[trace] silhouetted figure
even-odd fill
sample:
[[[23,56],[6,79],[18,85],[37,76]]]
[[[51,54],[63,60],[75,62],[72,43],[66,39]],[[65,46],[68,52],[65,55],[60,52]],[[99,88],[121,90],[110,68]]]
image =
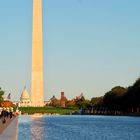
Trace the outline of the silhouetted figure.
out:
[[[10,110],[9,116],[10,114],[10,119],[11,119],[13,115],[11,111]]]
[[[2,122],[2,123],[6,123],[6,119],[4,118],[6,118],[6,114],[7,114],[5,110],[2,110],[1,114]]]

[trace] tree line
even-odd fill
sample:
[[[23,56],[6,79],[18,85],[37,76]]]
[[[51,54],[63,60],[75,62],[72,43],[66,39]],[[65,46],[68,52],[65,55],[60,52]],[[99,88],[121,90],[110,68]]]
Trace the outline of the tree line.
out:
[[[76,106],[80,108],[78,109],[82,109],[82,111],[86,113],[97,114],[120,114],[118,115],[125,114],[140,114],[140,78],[138,78],[133,85],[125,88],[126,87],[118,86],[114,87],[109,91],[104,94],[104,96],[98,97],[94,97],[90,100],[86,100],[83,96],[82,98],[75,101]]]

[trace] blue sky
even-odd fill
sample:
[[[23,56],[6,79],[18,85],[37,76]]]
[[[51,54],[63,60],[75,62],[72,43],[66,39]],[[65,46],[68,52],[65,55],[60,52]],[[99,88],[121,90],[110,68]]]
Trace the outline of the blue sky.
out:
[[[104,93],[110,90],[114,86],[120,85],[125,87],[133,84],[133,83],[140,75],[140,28],[140,0],[69,0],[43,0],[43,38],[44,60],[44,81],[45,99],[48,100],[53,95],[59,98],[61,91],[64,91],[66,96],[70,99],[83,92],[86,98],[104,95]],[[6,96],[10,91],[14,100],[18,100],[25,85],[30,93],[31,65],[32,19],[32,0],[1,0],[0,3],[0,75],[0,85],[6,92]]]

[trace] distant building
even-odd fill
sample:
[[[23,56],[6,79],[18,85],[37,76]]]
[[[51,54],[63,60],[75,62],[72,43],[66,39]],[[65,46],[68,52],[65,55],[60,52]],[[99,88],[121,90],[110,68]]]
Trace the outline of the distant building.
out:
[[[30,97],[26,89],[26,87],[25,87],[21,95],[20,100],[20,106],[25,107],[31,106],[31,102]]]
[[[60,105],[62,107],[66,107],[66,103],[67,99],[64,94],[64,92],[61,92]]]
[[[53,94],[53,96],[49,101],[48,103],[50,103],[47,105],[52,106],[59,106],[59,101]]]
[[[19,101],[13,101],[13,105],[16,106],[19,104]]]
[[[66,106],[69,107],[75,107],[76,105],[74,100],[69,100],[66,102]]]
[[[77,96],[71,100],[75,102],[76,100],[80,99],[84,96],[82,92],[79,96]]]
[[[61,96],[60,100],[58,99],[53,95],[53,96],[50,100],[45,102],[46,105],[49,106],[53,106],[62,107],[66,107],[67,98],[65,97],[64,92],[61,92]]]
[[[50,104],[50,100],[48,101],[44,101],[44,105],[47,106]]]

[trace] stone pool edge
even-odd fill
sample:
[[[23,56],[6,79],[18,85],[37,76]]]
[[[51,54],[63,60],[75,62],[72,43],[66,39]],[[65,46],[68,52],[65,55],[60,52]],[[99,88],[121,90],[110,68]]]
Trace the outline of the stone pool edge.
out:
[[[18,136],[18,117],[17,117],[13,120],[12,121],[9,125],[2,133],[0,136],[0,139],[5,140],[17,140]]]

